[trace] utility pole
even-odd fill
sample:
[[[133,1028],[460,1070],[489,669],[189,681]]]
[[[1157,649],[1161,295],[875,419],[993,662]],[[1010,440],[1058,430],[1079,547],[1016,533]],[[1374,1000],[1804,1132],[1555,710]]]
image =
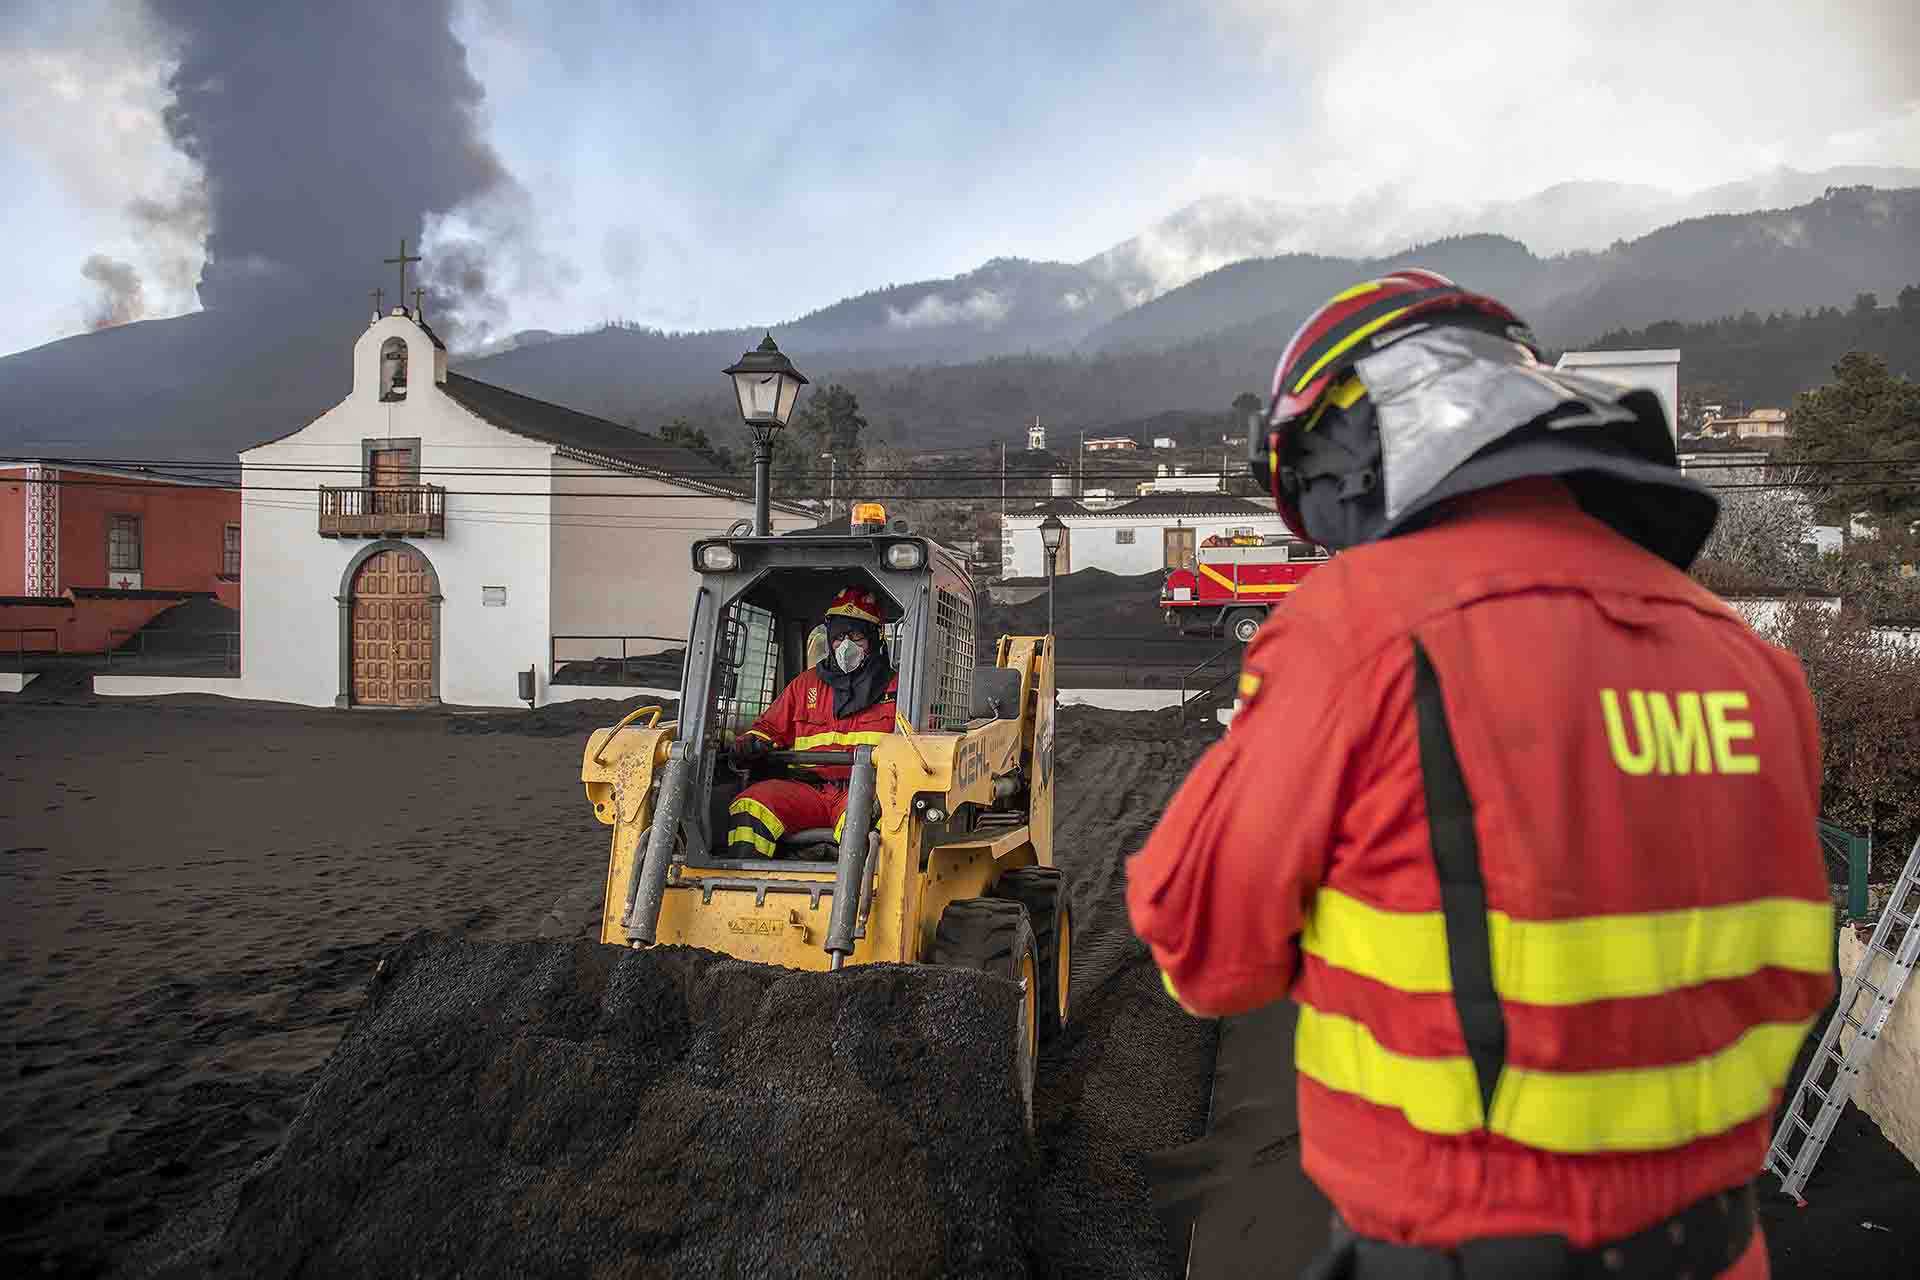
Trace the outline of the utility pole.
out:
[[[1085,445],[1084,440],[1085,434],[1084,429],[1079,432],[1079,440],[1077,456],[1077,467],[1078,477],[1076,483],[1076,496],[1084,496],[1084,459]]]
[[[1002,441],[1000,447],[1001,495],[1000,510],[1003,521],[1006,514],[1007,494],[1006,443]]]

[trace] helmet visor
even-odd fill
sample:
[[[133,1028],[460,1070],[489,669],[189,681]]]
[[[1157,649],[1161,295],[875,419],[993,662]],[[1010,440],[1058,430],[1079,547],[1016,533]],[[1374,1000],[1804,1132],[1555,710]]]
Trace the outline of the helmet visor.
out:
[[[1619,401],[1631,389],[1541,366],[1522,343],[1470,327],[1440,326],[1417,331],[1359,360],[1355,367],[1371,401],[1381,439],[1386,520],[1391,524],[1482,448],[1528,424],[1544,420],[1551,429],[1634,424],[1638,416]]]

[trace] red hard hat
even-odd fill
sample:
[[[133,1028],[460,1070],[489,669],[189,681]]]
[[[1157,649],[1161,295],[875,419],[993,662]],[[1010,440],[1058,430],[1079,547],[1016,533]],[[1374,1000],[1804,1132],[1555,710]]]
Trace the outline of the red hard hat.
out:
[[[1430,322],[1452,313],[1482,316],[1516,328],[1514,336],[1538,356],[1538,350],[1518,316],[1497,300],[1464,290],[1439,273],[1409,267],[1341,291],[1315,311],[1291,337],[1276,367],[1264,432],[1248,440],[1254,472],[1272,494],[1285,525],[1300,539],[1312,542],[1292,501],[1281,489],[1282,460],[1294,431],[1307,429],[1329,393],[1357,361],[1381,344],[1379,340],[1400,330],[1418,318]]]
[[[877,626],[883,621],[880,605],[871,592],[856,586],[848,586],[838,593],[826,611],[827,617],[840,616],[848,617]]]

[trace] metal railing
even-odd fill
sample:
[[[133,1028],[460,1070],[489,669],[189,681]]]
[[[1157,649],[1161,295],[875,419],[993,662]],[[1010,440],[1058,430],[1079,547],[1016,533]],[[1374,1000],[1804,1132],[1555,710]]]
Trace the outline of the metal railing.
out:
[[[15,628],[0,628],[0,633],[12,634],[13,639],[11,649],[12,656],[17,661],[23,658],[29,653],[37,655],[58,655],[61,651],[58,627],[17,627]],[[45,634],[52,637],[52,649],[26,649],[24,637],[29,634]]]
[[[631,676],[634,662],[657,656],[667,648],[686,646],[686,638],[645,635],[556,635],[550,637],[549,665],[548,670],[549,683],[555,682],[560,668],[568,664],[596,664],[615,661],[610,652],[595,652],[586,656],[563,658],[559,652],[562,642],[589,642],[597,645],[619,643],[619,670],[623,677]],[[633,653],[633,643],[649,643],[660,646],[647,653]]]
[[[1179,707],[1181,723],[1185,725],[1189,700],[1188,689],[1210,668],[1228,655],[1243,651],[1244,647],[1237,639],[1182,674],[1179,683]],[[1202,701],[1213,695],[1225,682],[1237,679],[1239,672],[1237,664],[1232,664],[1197,692],[1191,701]]]
[[[115,637],[125,637],[133,641],[135,652],[131,657],[135,660],[147,659],[146,643],[151,634],[168,640],[176,639],[217,637],[222,640],[220,656],[225,670],[238,672],[240,668],[240,632],[236,630],[202,629],[173,629],[157,632],[134,628],[109,628],[108,643],[104,656],[104,665],[111,668],[121,643]],[[189,652],[166,655],[184,660],[210,659],[214,654]],[[124,662],[130,656],[121,652],[120,656]]]
[[[321,486],[318,493],[319,533],[323,536],[444,536],[446,489],[433,485],[400,485],[396,486]]]

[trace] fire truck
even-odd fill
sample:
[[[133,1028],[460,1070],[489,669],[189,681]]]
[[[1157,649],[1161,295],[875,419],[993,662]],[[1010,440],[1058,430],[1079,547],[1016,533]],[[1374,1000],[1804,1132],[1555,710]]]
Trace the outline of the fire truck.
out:
[[[1161,602],[1168,624],[1179,628],[1183,634],[1227,635],[1244,644],[1251,640],[1273,607],[1282,602],[1316,566],[1327,562],[1330,556],[1322,548],[1288,537],[1242,533],[1209,537],[1200,544],[1190,565],[1169,571],[1162,587]]]

